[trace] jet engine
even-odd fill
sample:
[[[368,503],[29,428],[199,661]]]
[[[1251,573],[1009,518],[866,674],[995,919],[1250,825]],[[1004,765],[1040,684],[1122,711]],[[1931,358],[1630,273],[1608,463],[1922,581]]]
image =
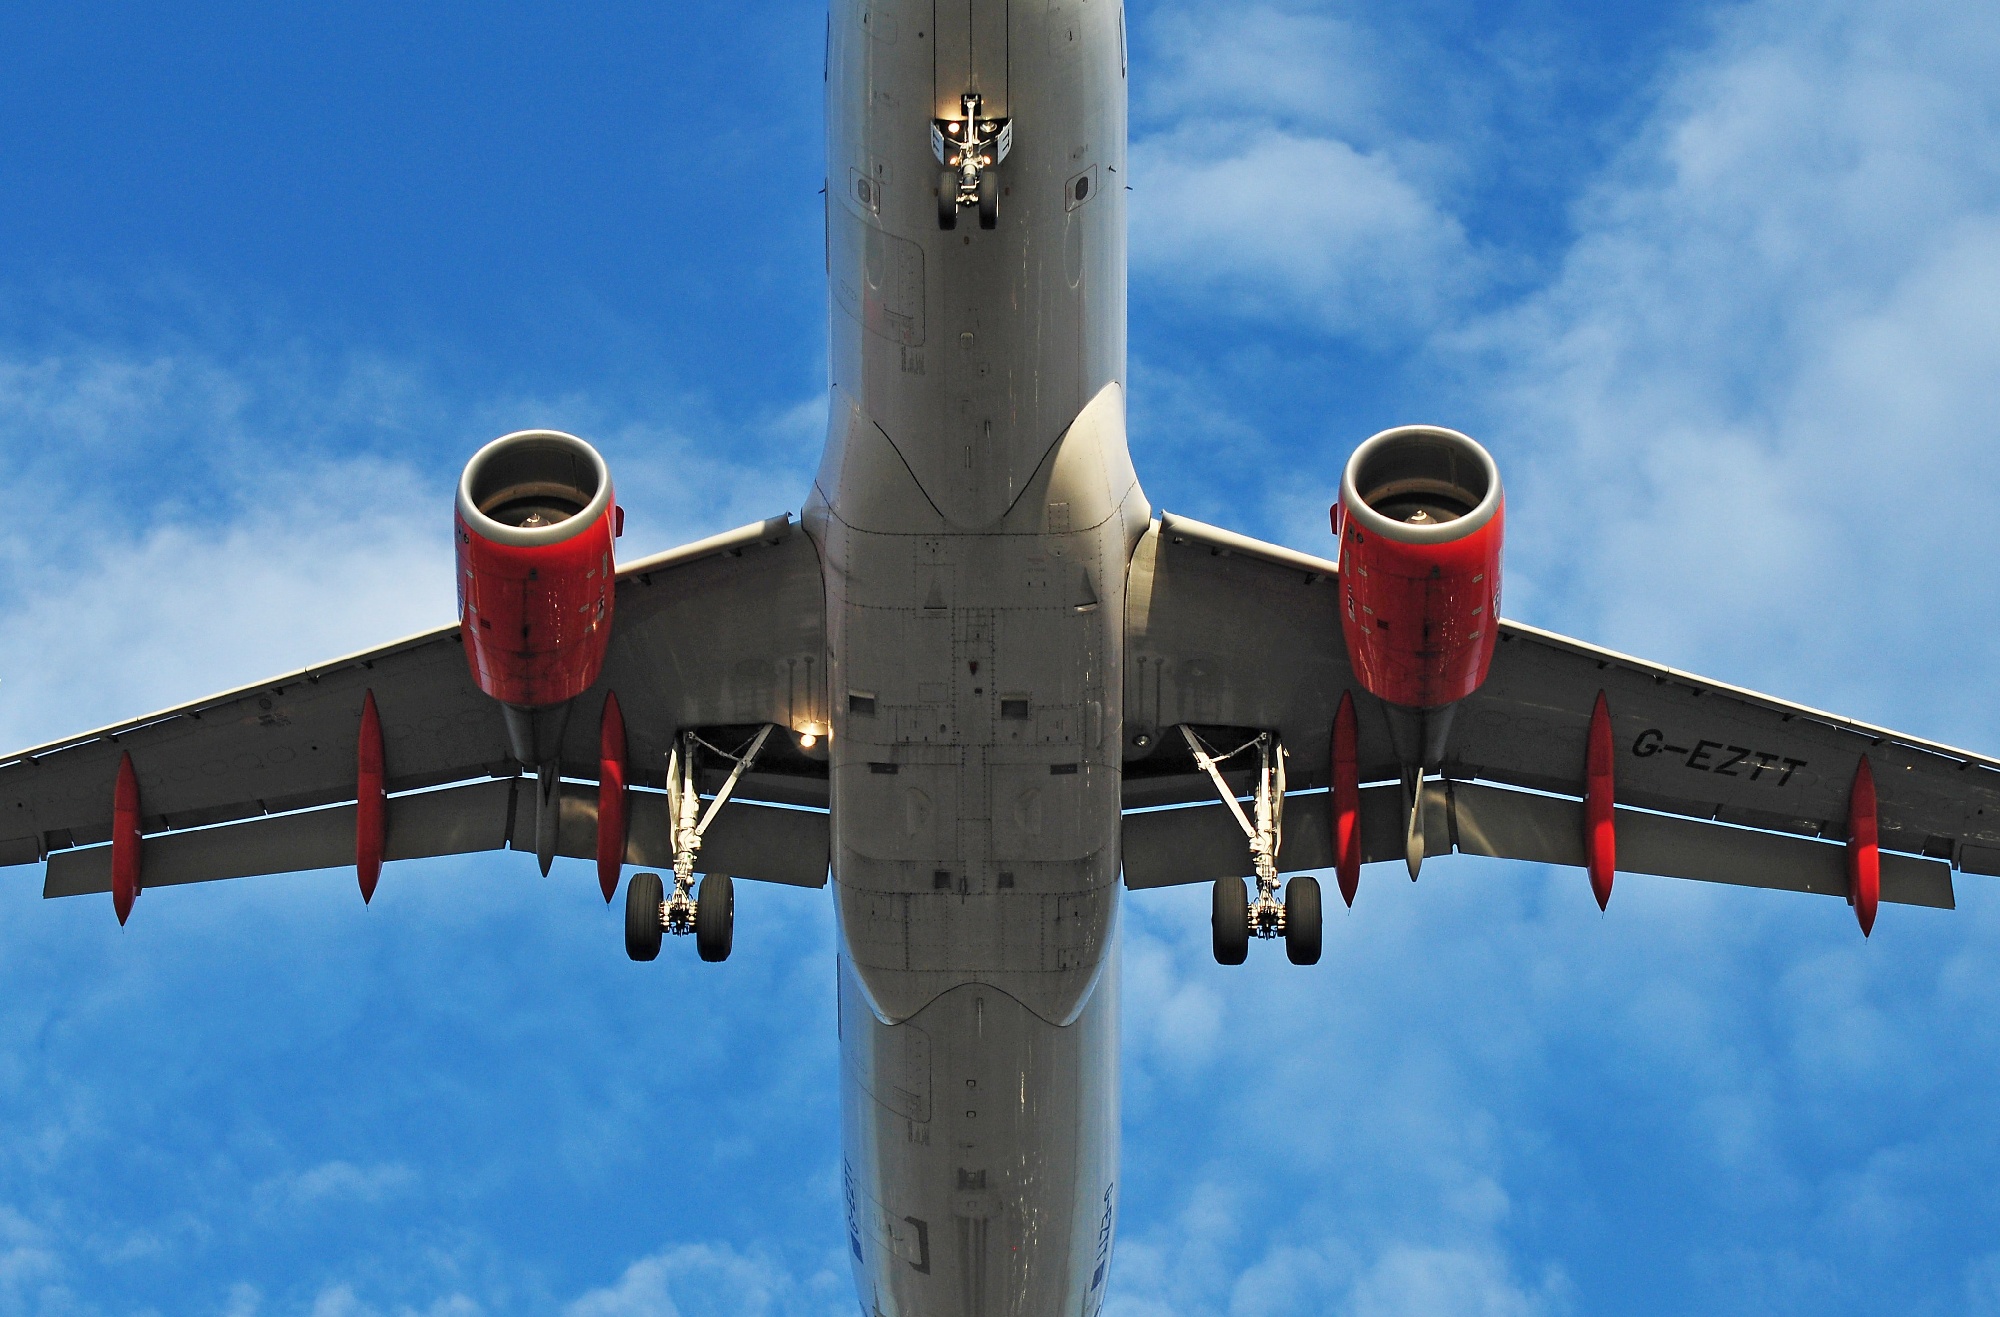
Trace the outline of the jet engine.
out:
[[[1404,426],[1378,433],[1359,446],[1344,471],[1336,514],[1345,640],[1351,664],[1362,686],[1381,700],[1406,709],[1435,710],[1466,698],[1484,682],[1496,647],[1505,498],[1496,464],[1483,447],[1460,432],[1433,426]]]
[[[597,680],[609,642],[614,598],[613,545],[619,518],[607,465],[585,441],[557,431],[533,430],[511,433],[486,445],[467,463],[455,501],[460,630],[473,677],[482,691],[518,711],[546,710],[565,705]],[[516,746],[523,763],[535,764],[548,747]]]

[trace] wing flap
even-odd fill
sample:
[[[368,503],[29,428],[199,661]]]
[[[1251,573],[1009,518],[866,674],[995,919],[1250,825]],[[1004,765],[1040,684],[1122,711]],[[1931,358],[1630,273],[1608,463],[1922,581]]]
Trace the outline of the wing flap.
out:
[[[826,885],[830,863],[830,816],[816,810],[764,805],[732,799],[719,812],[704,836],[699,855],[699,869],[747,879],[812,888]],[[674,859],[673,829],[664,792],[633,789],[628,798],[628,838],[625,863],[670,870]],[[596,853],[596,787],[567,781],[562,787],[557,855],[593,860]],[[516,798],[512,848],[534,851],[536,794],[525,779]]]
[[[355,805],[347,804],[217,826],[151,835],[143,841],[143,881],[146,888],[353,866],[355,859]],[[533,851],[535,792],[528,779],[499,779],[390,798],[384,859],[401,860],[514,849]],[[829,816],[819,812],[731,801],[719,814],[704,839],[701,858],[704,869],[749,879],[816,888],[826,884],[829,862]],[[110,846],[99,845],[51,854],[43,891],[46,898],[105,893],[111,890]],[[663,793],[634,791],[626,863],[671,868],[673,854],[670,822]],[[586,860],[595,857],[595,787],[564,783],[558,854]]]
[[[1122,828],[1126,886],[1134,890],[1212,881],[1227,876],[1249,876],[1252,872],[1248,840],[1231,814],[1218,804],[1142,811],[1125,815]],[[1333,866],[1329,797],[1324,791],[1287,796],[1278,862],[1282,870],[1324,869]],[[1360,794],[1364,864],[1403,858],[1401,788],[1395,784],[1365,787]],[[1445,853],[1451,849],[1451,824],[1447,798],[1441,790],[1426,797],[1426,853]]]
[[[1620,806],[1617,810],[1618,871],[1845,897],[1847,889],[1844,845],[1660,814]],[[1424,821],[1427,855],[1460,853],[1576,867],[1584,865],[1582,802],[1473,783],[1432,783]],[[1129,813],[1124,820],[1125,880],[1128,888],[1147,889],[1251,874],[1248,842],[1229,811],[1217,805]],[[1280,869],[1325,869],[1332,864],[1328,795],[1319,791],[1287,798]],[[1881,853],[1881,899],[1895,903],[1952,909],[1955,899],[1949,863],[1886,851]],[[1401,788],[1377,785],[1361,791],[1363,861],[1370,863],[1402,859]]]
[[[1847,895],[1846,848],[1842,844],[1621,807],[1616,808],[1618,871],[1837,896]],[[1451,783],[1449,793],[1453,847],[1462,853],[1583,867],[1583,802],[1472,783]],[[1881,900],[1946,909],[1956,908],[1949,863],[1884,850],[1881,854]]]
[[[143,843],[142,874],[146,888],[282,873],[353,866],[355,859],[355,805],[350,804],[147,837]],[[507,845],[510,804],[517,782],[495,780],[390,798],[384,859],[412,859],[499,849]],[[103,845],[58,852],[49,857],[44,890],[46,898],[102,893],[111,891],[111,847]]]

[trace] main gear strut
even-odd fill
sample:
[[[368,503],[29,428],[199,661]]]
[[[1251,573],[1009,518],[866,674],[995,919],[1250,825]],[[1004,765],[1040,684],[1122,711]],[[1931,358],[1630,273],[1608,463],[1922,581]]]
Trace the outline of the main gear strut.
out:
[[[718,748],[691,730],[682,732],[679,744],[669,756],[667,793],[674,848],[674,889],[663,898],[659,916],[662,928],[678,936],[697,932],[697,900],[695,894],[694,872],[703,836],[745,773],[749,771],[772,731],[772,724],[764,724],[736,754]],[[696,758],[703,748],[734,764],[730,774],[705,809],[696,786]]]
[[[1321,909],[1317,880],[1309,876],[1295,877],[1285,888],[1284,900],[1280,901],[1277,858],[1282,845],[1284,799],[1286,790],[1285,752],[1276,734],[1266,730],[1225,753],[1217,754],[1187,725],[1179,727],[1198,767],[1210,777],[1221,800],[1242,829],[1249,843],[1256,888],[1255,900],[1249,899],[1241,877],[1217,880],[1214,897],[1214,951],[1219,963],[1242,964],[1250,937],[1286,939],[1288,958],[1299,965],[1317,963],[1321,947]],[[1256,783],[1248,815],[1222,773],[1223,763],[1254,751],[1257,759]]]

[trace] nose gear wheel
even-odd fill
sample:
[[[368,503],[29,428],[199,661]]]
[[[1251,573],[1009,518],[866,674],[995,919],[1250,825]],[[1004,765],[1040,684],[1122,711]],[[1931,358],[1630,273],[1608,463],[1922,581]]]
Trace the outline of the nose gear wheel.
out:
[[[1010,153],[1013,137],[1012,118],[983,116],[983,99],[977,92],[961,95],[962,118],[934,118],[930,131],[934,156],[944,168],[938,187],[938,219],[940,230],[955,230],[959,209],[970,206],[976,208],[981,229],[997,228],[1001,188],[994,170]]]

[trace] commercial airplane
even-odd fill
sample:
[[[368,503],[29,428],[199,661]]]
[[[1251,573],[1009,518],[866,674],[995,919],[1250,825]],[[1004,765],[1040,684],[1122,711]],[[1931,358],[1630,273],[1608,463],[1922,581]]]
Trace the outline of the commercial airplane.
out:
[[[1430,424],[1387,429],[1358,446],[1339,483],[1324,557],[1273,545],[1151,508],[1134,473],[1125,431],[1126,58],[1119,0],[835,0],[827,27],[827,249],[831,332],[829,435],[803,510],[617,567],[622,515],[605,462],[584,440],[550,430],[507,434],[471,457],[456,494],[457,621],[426,633],[0,761],[0,864],[44,863],[48,897],[108,892],[122,924],[145,889],[353,864],[366,901],[388,860],[508,849],[594,860],[607,902],[624,878],[626,952],[644,962],[680,934],[711,962],[731,953],[735,879],[832,887],[838,922],[845,1233],[864,1317],[1093,1317],[1104,1301],[1118,1209],[1118,911],[1127,891],[1209,883],[1216,960],[1240,965],[1255,940],[1277,940],[1299,965],[1320,958],[1323,870],[1351,905],[1364,864],[1462,853],[1582,867],[1601,907],[1619,870],[1823,894],[1848,900],[1865,936],[1884,902],[1951,908],[1954,870],[2000,875],[2000,764],[1500,620],[1504,496],[1496,463],[1468,436]]]

